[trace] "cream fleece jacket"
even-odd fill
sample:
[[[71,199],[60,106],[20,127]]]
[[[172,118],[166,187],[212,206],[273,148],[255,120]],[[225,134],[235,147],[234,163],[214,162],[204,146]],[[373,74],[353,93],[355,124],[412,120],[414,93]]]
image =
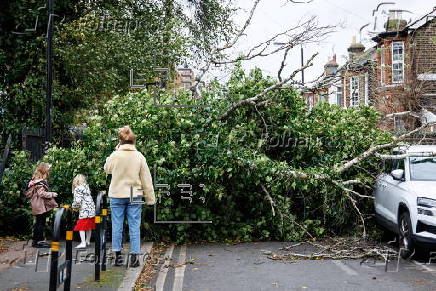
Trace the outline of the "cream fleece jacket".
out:
[[[146,204],[151,205],[155,204],[155,196],[151,174],[145,158],[139,151],[137,151],[135,146],[130,144],[123,144],[107,158],[104,167],[105,172],[112,175],[111,183],[109,189],[109,197],[118,198],[129,198],[130,196],[131,187],[133,187],[133,197],[140,195],[144,195]]]

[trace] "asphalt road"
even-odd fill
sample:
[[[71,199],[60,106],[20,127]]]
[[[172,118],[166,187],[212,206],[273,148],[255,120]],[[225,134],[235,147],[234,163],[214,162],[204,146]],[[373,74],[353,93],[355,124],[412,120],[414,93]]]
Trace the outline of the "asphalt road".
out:
[[[166,259],[164,263],[156,267],[158,271],[149,285],[160,291],[186,291],[229,291],[299,290],[436,290],[436,263],[430,264],[423,262],[400,260],[398,266],[396,260],[389,261],[386,272],[384,260],[373,261],[349,260],[309,260],[279,261],[268,258],[269,253],[281,253],[280,248],[291,245],[291,243],[277,242],[264,242],[262,243],[246,243],[234,245],[218,244],[205,244],[174,246],[169,247],[163,255]],[[35,255],[27,257],[26,264],[21,263],[0,272],[0,290],[47,290],[48,282],[47,255],[40,258],[37,272],[35,272]],[[80,254],[73,267],[71,290],[117,290],[127,273],[124,267],[109,266],[98,284],[93,281],[94,264],[83,261],[84,255]],[[302,246],[292,249],[296,252],[303,253],[309,250]]]
[[[166,290],[179,291],[209,291],[232,291],[301,290],[436,290],[436,264],[427,264],[423,262],[400,260],[397,272],[397,261],[389,261],[387,273],[384,260],[360,262],[362,260],[318,260],[276,261],[268,258],[265,252],[270,251],[276,253],[279,248],[290,245],[291,243],[271,242],[263,243],[247,243],[235,245],[215,244],[208,244],[181,246],[175,246],[168,248],[165,255],[167,259],[165,263],[158,267],[159,271],[151,283],[158,291]],[[178,264],[188,261],[184,266]]]

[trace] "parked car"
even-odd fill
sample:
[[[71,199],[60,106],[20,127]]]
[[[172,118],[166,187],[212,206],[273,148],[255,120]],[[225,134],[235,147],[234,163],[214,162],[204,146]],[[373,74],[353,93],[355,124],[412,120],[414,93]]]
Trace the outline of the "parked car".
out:
[[[430,157],[429,154],[436,153],[436,145],[413,145],[411,146],[402,146],[394,149],[393,154],[398,155],[404,155],[399,159],[390,160],[386,172],[377,177],[375,192],[375,209],[377,221],[383,226],[389,230],[397,234],[399,239],[400,255],[404,258],[409,258],[415,253],[423,253],[427,251],[436,249],[436,157]]]

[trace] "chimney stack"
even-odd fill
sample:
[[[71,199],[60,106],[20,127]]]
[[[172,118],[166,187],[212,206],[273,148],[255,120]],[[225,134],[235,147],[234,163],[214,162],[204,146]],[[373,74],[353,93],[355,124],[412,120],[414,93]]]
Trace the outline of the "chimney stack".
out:
[[[385,30],[390,32],[391,31],[402,31],[407,25],[407,21],[403,19],[402,18],[402,11],[400,10],[389,10],[389,16],[387,21],[384,26]]]
[[[362,45],[364,44],[358,43],[356,41],[356,36],[353,36],[352,38],[352,42],[349,48],[348,49],[349,54],[349,58],[352,62],[354,60],[365,51],[365,46]]]
[[[325,76],[334,76],[337,72],[337,70],[339,66],[336,61],[336,54],[334,54],[331,60],[330,59],[324,67],[325,71]]]

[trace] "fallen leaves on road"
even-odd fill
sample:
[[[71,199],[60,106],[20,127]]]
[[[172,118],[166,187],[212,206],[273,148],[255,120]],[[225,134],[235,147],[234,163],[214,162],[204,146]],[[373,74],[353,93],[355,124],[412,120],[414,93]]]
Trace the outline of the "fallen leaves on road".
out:
[[[6,236],[8,237],[0,237],[0,253],[8,251],[10,247],[13,242],[19,241],[19,239],[14,237]]]
[[[307,242],[294,244],[290,246],[280,249],[281,253],[270,253],[267,251],[262,252],[271,260],[324,260],[359,259],[380,258],[384,258],[387,256],[393,256],[397,255],[397,252],[387,245],[366,240],[360,238],[347,237],[343,238],[330,238],[320,242],[307,241]],[[298,247],[299,252],[294,251]]]
[[[140,276],[136,282],[134,290],[141,290],[150,291],[154,290],[149,284],[154,275],[154,274],[158,273],[156,267],[166,259],[160,257],[164,252],[167,247],[165,244],[160,244],[159,246],[153,247],[144,265],[143,269]]]

